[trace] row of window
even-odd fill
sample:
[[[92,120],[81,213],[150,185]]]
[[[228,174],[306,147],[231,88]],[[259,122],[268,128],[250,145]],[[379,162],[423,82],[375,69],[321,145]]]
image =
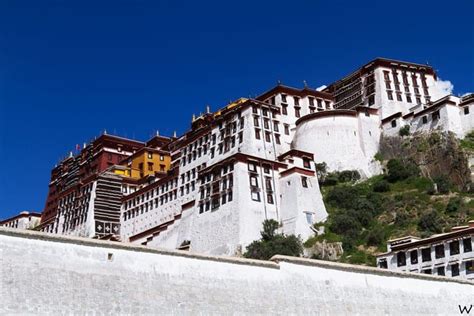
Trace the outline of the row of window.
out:
[[[296,118],[300,118],[301,116],[301,110],[300,106],[295,106],[294,109],[294,113]],[[282,111],[282,115],[288,115],[288,105],[284,104],[281,105]],[[321,111],[325,110],[323,108],[319,108],[317,109],[313,106],[309,106],[309,111],[310,113],[314,113],[317,111]],[[330,109],[330,103],[328,102],[326,106],[326,109]]]
[[[219,194],[220,192],[224,191],[233,187],[233,174],[231,173],[222,178],[215,180],[211,183],[209,183],[206,185],[201,185],[200,190],[200,198],[201,200],[206,199],[211,197],[211,195]]]
[[[177,190],[174,190],[154,199],[147,202],[136,207],[134,207],[123,213],[123,217],[125,221],[132,219],[141,214],[147,213],[147,212],[152,210],[154,208],[158,208],[159,205],[163,205],[167,203],[177,199]]]
[[[19,219],[18,221],[18,218],[17,220],[9,222],[3,225],[1,225],[1,226],[13,228],[18,228]]]
[[[89,203],[90,199],[90,194],[87,195],[82,197],[77,198],[73,201],[69,203],[63,203],[63,205],[58,207],[58,214],[65,214],[69,213],[73,211],[77,208],[79,207],[83,207]]]
[[[252,201],[260,202],[261,200],[259,183],[258,178],[259,176],[257,170],[257,163],[253,162],[249,162],[248,164],[249,178],[251,198]],[[264,177],[265,186],[265,190],[266,202],[269,204],[274,204],[273,183],[273,179],[270,175],[270,166],[267,164],[263,164],[262,166]]]
[[[280,145],[281,143],[280,134],[274,134],[270,132],[266,132],[266,130],[263,134],[265,138],[265,141],[270,143],[272,138],[272,134],[274,135],[275,143]],[[255,137],[257,140],[261,140],[262,138],[262,133],[261,129],[257,128],[255,128]]]
[[[188,151],[191,152],[199,147],[200,147],[209,142],[209,134],[207,134],[201,137],[197,140],[190,144],[182,148],[181,153],[181,154],[183,157],[187,155]]]
[[[400,82],[398,78],[398,72],[396,69],[392,69],[391,74],[392,72],[392,77],[395,84],[399,86]],[[414,72],[411,73],[412,85],[415,87],[419,87],[417,74]],[[402,79],[405,86],[409,86],[410,84],[409,83],[408,76],[407,72],[403,70],[401,73],[402,75]],[[383,71],[384,79],[387,83],[391,81],[390,75],[390,71],[385,70]],[[426,77],[425,74],[420,74],[421,83],[424,88],[428,88],[427,87]]]
[[[456,240],[449,243],[449,255],[456,255],[460,253],[460,240]],[[432,261],[432,247],[428,247],[421,249],[421,256],[422,262]],[[441,244],[434,246],[435,258],[438,259],[445,257],[445,244]],[[397,265],[398,267],[406,265],[406,252],[397,252]],[[472,250],[472,245],[471,238],[465,238],[462,240],[464,253],[471,252]],[[418,249],[416,249],[409,252],[411,264],[418,264]]]
[[[403,102],[402,95],[400,87],[400,82],[398,79],[398,72],[393,68],[392,73],[397,101]],[[404,91],[406,95],[406,103],[413,103],[411,93],[409,86],[408,77],[406,71],[402,71],[402,75],[404,86]],[[385,86],[387,91],[387,96],[389,100],[394,100],[390,77],[390,71],[384,71]],[[412,81],[414,89],[416,104],[421,104],[421,97],[419,87],[417,81],[417,77],[415,73],[412,73]],[[428,89],[425,75],[421,73],[421,79],[426,103],[429,103],[431,100]]]
[[[253,201],[260,202],[261,200],[260,195],[260,191],[258,187],[258,181],[256,177],[251,176],[250,178],[251,188],[250,187],[251,193],[251,198]],[[271,178],[266,178],[265,181],[266,181],[266,185],[267,191],[263,194],[266,194],[267,202],[269,204],[274,204],[274,196],[273,192],[271,188]],[[305,177],[301,177],[302,187],[304,188],[308,188],[308,186],[309,180]]]
[[[74,229],[75,227],[84,223],[87,219],[87,215],[88,205],[90,201],[90,196],[89,192],[92,190],[93,182],[80,189],[78,194],[76,196],[76,192],[73,192],[64,198],[60,200],[60,204],[58,207],[58,211],[57,215],[63,218],[62,232],[65,233],[66,231]],[[56,227],[56,233],[58,228]]]
[[[211,141],[214,146],[216,143],[216,134],[211,135],[207,134],[202,136],[198,139],[191,143],[181,149],[181,153],[182,157],[186,156],[189,152],[196,151],[198,148],[207,144]],[[229,132],[231,128],[235,131],[237,125],[236,124],[235,120],[240,120],[240,128],[243,128],[244,121],[240,111],[237,114],[231,117],[228,121],[224,122],[218,122],[218,129],[222,132],[226,130]]]
[[[233,162],[223,166],[219,168],[219,167],[214,168],[213,172],[209,172],[206,174],[200,177],[201,185],[211,181],[216,180],[222,176],[227,175],[225,174],[230,173],[234,170],[234,166]]]
[[[178,186],[178,178],[174,178],[161,185],[156,188],[143,193],[125,202],[124,207],[125,210],[138,205],[141,203],[143,203],[148,200],[154,198],[155,193],[157,197],[160,193],[163,194],[166,192],[170,191],[177,188]]]
[[[431,116],[433,121],[440,119],[440,114],[439,110],[435,111],[431,114]],[[422,117],[422,124],[427,124],[428,122],[428,115],[426,115]],[[464,107],[463,111],[464,115],[468,115],[469,113],[469,107]],[[392,120],[391,122],[391,126],[394,127],[398,126],[397,125],[397,121],[396,120]]]
[[[154,171],[154,163],[152,162],[147,162],[147,170],[150,171]],[[161,172],[165,172],[165,165],[163,164],[159,164],[159,171]],[[144,165],[143,163],[139,163],[139,170],[142,174],[144,170]]]
[[[393,93],[392,91],[387,90],[387,96],[388,100],[394,100]],[[406,94],[405,96],[406,100],[407,103],[411,103],[413,102],[412,98],[410,94]],[[403,102],[402,93],[398,93],[397,91],[396,95],[397,101]],[[416,97],[416,104],[421,104],[421,97],[417,96]],[[432,99],[428,96],[425,96],[425,103],[427,103],[428,104],[431,100]]]
[[[184,172],[180,175],[181,185],[192,180],[196,179],[197,177],[198,172],[203,168],[205,168],[206,164],[204,163],[200,165],[185,172]]]
[[[258,191],[251,191],[251,197],[252,201],[259,202],[261,202],[260,192]],[[274,202],[273,193],[265,193],[266,195],[266,200],[268,204],[274,204]]]
[[[151,152],[147,152],[147,155],[148,159],[153,159],[153,153]],[[159,158],[160,161],[164,161],[165,156],[161,155],[158,154]]]
[[[435,270],[437,275],[441,276],[445,276],[446,274],[445,268],[444,266],[440,266],[433,270],[431,269],[425,269],[421,271],[421,273],[428,274],[434,274]],[[472,259],[471,261],[467,261],[464,263],[465,267],[466,275],[473,274],[474,272],[474,262]],[[451,273],[451,276],[454,277],[459,276],[460,272],[459,264],[457,263],[449,265]]]
[[[272,124],[269,122],[273,122],[273,129],[275,132],[279,132],[279,122],[277,121],[272,121],[268,119],[264,118],[263,121],[263,126],[265,130],[271,130],[270,125]],[[260,127],[260,116],[255,115],[253,118],[254,118],[254,126],[256,127]]]
[[[227,191],[229,192],[220,193],[219,195],[215,196],[210,200],[205,201],[201,201],[199,204],[199,212],[200,214],[208,211],[212,209],[213,211],[218,209],[220,206],[230,202],[233,200],[233,194],[232,190]]]
[[[231,136],[230,138],[226,138],[223,142],[219,143],[217,147],[217,153],[220,155],[224,153],[226,153],[236,146],[236,140],[235,136]],[[216,151],[214,147],[212,147],[210,151],[210,159],[212,159],[215,157]],[[243,132],[239,132],[238,137],[239,144],[243,142]]]
[[[63,224],[62,231],[64,233],[75,228],[77,226],[82,224],[87,221],[87,212],[82,212],[73,218],[69,219]]]
[[[199,213],[202,213],[211,210],[217,210],[220,206],[232,201],[233,197],[233,175],[234,165],[232,162],[219,167],[215,167],[212,171],[205,174],[200,177],[201,185],[200,190]]]
[[[386,81],[385,84],[386,89],[388,92],[392,92],[393,88],[392,90],[391,82],[390,81]],[[415,87],[413,91],[416,96],[421,96],[420,89],[417,87]],[[401,93],[400,85],[398,84],[394,84],[396,93]],[[404,86],[404,92],[408,94],[412,93],[409,87],[410,86]],[[429,91],[427,87],[425,88],[423,88],[424,95],[427,97],[429,97]]]
[[[253,172],[258,172],[257,169],[258,168],[257,166],[258,162],[255,162],[251,161],[253,162],[248,162],[248,171]],[[264,174],[270,174],[271,166],[268,164],[263,163],[262,165],[261,163],[261,167],[263,170]]]
[[[77,215],[77,213],[83,212],[88,209],[88,205],[90,198],[88,197],[85,199],[80,199],[79,204],[73,207],[63,208],[59,208],[58,211],[58,215],[59,215],[63,216],[65,220],[67,220],[72,217]]]
[[[233,135],[237,133],[237,121],[231,121],[238,118],[240,132],[238,135],[240,144],[243,140],[243,135],[242,131],[244,127],[245,121],[244,117],[242,117],[240,111],[237,116],[228,121],[219,123],[219,132],[211,135],[207,134],[181,150],[181,155],[182,153],[181,163],[182,167],[188,164],[204,155],[210,154],[210,159],[214,158],[216,151],[215,146],[217,143],[217,137],[219,133],[219,142],[217,149],[219,154],[229,151],[231,147],[235,147],[236,137]]]
[[[260,114],[265,117],[277,118],[276,117],[278,112],[270,110],[264,107],[260,108],[256,106],[253,106],[252,109],[252,113],[255,114]],[[276,104],[274,103],[270,103],[274,105]]]
[[[323,102],[328,110],[330,107],[330,101],[312,97],[308,95],[308,101],[310,109],[312,107],[316,107],[316,103],[319,109],[323,109]],[[293,96],[293,102],[296,107],[300,106],[300,102],[301,98],[296,96]],[[281,103],[286,104],[288,103],[288,96],[285,94],[281,94]],[[267,101],[268,102],[273,105],[277,104],[276,103],[275,100],[275,96],[274,96]],[[283,115],[287,115],[287,112],[282,112]]]
[[[435,269],[431,269],[431,268],[421,270],[420,272],[424,274],[435,274],[439,276],[446,276],[446,270],[445,266],[438,266],[440,267],[435,267]],[[449,264],[448,266],[451,273],[450,277],[455,277],[460,275],[460,265],[459,263],[455,263],[453,264]],[[474,274],[474,260],[470,260],[463,263],[465,266],[466,275],[473,274]],[[380,267],[386,269],[387,267],[387,263],[385,260],[384,262],[380,262]]]

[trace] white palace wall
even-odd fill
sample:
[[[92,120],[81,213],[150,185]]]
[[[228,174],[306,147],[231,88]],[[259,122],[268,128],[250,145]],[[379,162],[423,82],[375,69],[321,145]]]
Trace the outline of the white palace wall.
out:
[[[353,111],[335,110],[330,113],[316,113],[315,117],[302,120],[297,123],[295,137],[292,146],[296,149],[313,153],[316,163],[326,162],[329,171],[352,170],[357,170],[365,177],[369,177],[380,173],[381,169],[374,157],[378,150],[380,135],[380,122],[378,114],[370,114],[367,116],[363,113]]]
[[[421,109],[408,115],[402,116],[398,115],[395,117],[382,122],[382,129],[385,136],[398,136],[400,128],[409,125],[411,134],[420,133],[428,133],[435,131],[451,132],[461,139],[474,129],[474,107],[472,102],[459,106],[460,98],[449,96],[441,100],[437,104],[423,110]]]
[[[317,177],[306,177],[306,188],[302,183],[302,176],[298,173],[292,173],[283,176],[279,179],[281,191],[281,198],[280,217],[283,224],[282,229],[284,234],[296,234],[304,241],[316,234],[312,225],[326,221],[328,215],[324,204]]]
[[[273,261],[262,261],[206,256],[183,252],[159,250],[127,244],[53,235],[1,228],[0,236],[0,314],[193,314],[252,314],[387,315],[412,315],[416,314],[437,315],[459,314],[459,305],[470,307],[474,302],[474,283],[441,277],[385,271],[380,269],[346,265],[314,260],[276,256]]]

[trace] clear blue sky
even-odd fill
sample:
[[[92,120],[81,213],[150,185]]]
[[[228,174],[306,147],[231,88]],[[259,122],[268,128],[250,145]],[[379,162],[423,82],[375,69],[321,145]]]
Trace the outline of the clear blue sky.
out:
[[[145,141],[156,129],[169,136],[176,129],[179,135],[188,128],[192,114],[204,111],[206,103],[214,109],[237,97],[258,94],[273,86],[279,79],[285,84],[302,87],[305,79],[312,88],[330,83],[377,56],[432,64],[441,78],[453,82],[456,94],[474,90],[474,75],[473,1],[311,1],[217,1],[213,3],[198,1],[61,1],[17,1],[1,0],[0,9],[0,219],[23,210],[42,210],[46,196],[51,167],[78,144],[87,141],[105,130]]]

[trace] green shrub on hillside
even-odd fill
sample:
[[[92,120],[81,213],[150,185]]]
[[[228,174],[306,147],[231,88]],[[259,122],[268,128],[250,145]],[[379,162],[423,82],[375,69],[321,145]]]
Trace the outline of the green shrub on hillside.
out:
[[[384,180],[380,180],[375,183],[374,183],[373,187],[373,191],[376,192],[386,192],[390,191],[390,186],[388,182],[389,181]]]
[[[339,172],[337,171],[329,173],[326,173],[320,182],[323,185],[327,186],[331,186],[335,185],[339,183],[344,183],[356,181],[360,179],[361,178],[360,173],[356,170],[344,170]]]
[[[348,262],[351,264],[358,264],[358,265],[362,264],[366,264],[374,266],[376,262],[376,260],[374,256],[370,255],[363,251],[356,250],[348,256],[346,257],[344,261]]]
[[[384,159],[382,154],[379,152],[377,152],[374,156],[374,158],[376,161],[383,162]]]
[[[384,196],[381,193],[371,192],[367,194],[366,193],[365,198],[372,203],[375,215],[379,215],[384,209],[383,210],[383,205],[385,200]]]
[[[321,184],[325,181],[327,174],[327,164],[324,162],[320,163],[316,163],[315,165],[316,173],[318,178],[318,182]]]
[[[444,176],[440,176],[433,178],[433,182],[436,184],[437,188],[437,192],[440,194],[447,194],[450,192],[451,184],[448,178]]]
[[[329,173],[325,178],[323,182],[323,185],[328,186],[332,186],[337,184],[339,180],[338,175],[333,173]]]
[[[360,179],[361,178],[360,173],[356,170],[344,170],[340,172],[339,171],[338,178],[339,182],[342,183],[356,181]]]
[[[401,128],[400,127],[399,134],[402,137],[411,135],[410,134],[410,126],[408,125],[406,125]]]
[[[474,131],[472,131],[466,135],[461,141],[460,143],[462,148],[474,151]]]
[[[308,244],[323,240],[342,241],[344,254],[340,261],[345,262],[368,264],[373,264],[373,253],[383,251],[387,239],[410,235],[414,235],[424,238],[465,222],[470,219],[474,219],[474,196],[466,192],[453,194],[454,197],[448,200],[442,196],[429,196],[426,191],[433,188],[435,182],[440,189],[440,192],[449,192],[451,184],[445,179],[439,177],[432,180],[419,176],[420,170],[415,164],[399,159],[395,159],[389,162],[387,176],[375,176],[370,179],[356,183],[339,183],[323,190],[329,217],[325,225],[325,233],[312,239]],[[429,141],[436,142],[436,137]]]
[[[410,222],[411,218],[409,214],[406,212],[397,212],[396,214],[395,221],[395,225],[397,225],[399,227],[403,227],[407,226]]]
[[[462,202],[461,198],[457,197],[451,197],[446,207],[446,212],[449,213],[454,213],[456,212],[460,209]]]
[[[339,212],[334,215],[330,223],[329,228],[332,232],[351,238],[356,238],[358,234],[362,227],[362,226],[359,222],[354,215],[355,214],[354,210],[349,212]]]
[[[354,186],[349,186],[343,185],[345,186],[338,186],[331,189],[328,194],[326,198],[327,202],[333,206],[340,208],[352,208],[354,200],[358,199],[358,191]]]
[[[372,246],[378,246],[382,245],[385,241],[386,237],[385,236],[385,232],[382,227],[378,226],[368,232],[367,239],[367,245]]]
[[[442,227],[441,222],[439,216],[436,211],[433,210],[429,212],[424,214],[423,214],[420,218],[418,222],[418,227],[420,230],[427,231],[433,233],[441,233],[442,231]]]
[[[392,159],[388,161],[387,166],[388,171],[387,178],[388,182],[395,182],[407,179],[407,178],[419,175],[420,171],[417,165],[411,162],[404,162],[399,159]]]

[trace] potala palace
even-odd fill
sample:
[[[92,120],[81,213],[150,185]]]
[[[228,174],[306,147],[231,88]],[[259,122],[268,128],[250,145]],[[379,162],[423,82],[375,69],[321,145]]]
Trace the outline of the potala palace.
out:
[[[106,134],[83,146],[76,156],[72,154],[52,169],[48,195],[39,226],[41,231],[59,234],[126,241],[152,247],[189,250],[208,254],[239,255],[251,241],[259,239],[262,221],[273,218],[281,223],[283,233],[299,235],[304,240],[315,233],[313,224],[326,220],[327,214],[318,183],[315,164],[325,162],[330,170],[357,170],[364,178],[382,173],[381,165],[374,157],[378,151],[381,134],[397,135],[400,128],[409,126],[411,132],[451,131],[461,138],[474,128],[474,93],[460,97],[454,96],[444,82],[439,79],[433,68],[427,65],[377,58],[323,89],[297,88],[279,85],[255,98],[241,98],[214,112],[208,108],[204,114],[193,117],[189,131],[180,136],[167,137],[158,135],[144,142]]]

